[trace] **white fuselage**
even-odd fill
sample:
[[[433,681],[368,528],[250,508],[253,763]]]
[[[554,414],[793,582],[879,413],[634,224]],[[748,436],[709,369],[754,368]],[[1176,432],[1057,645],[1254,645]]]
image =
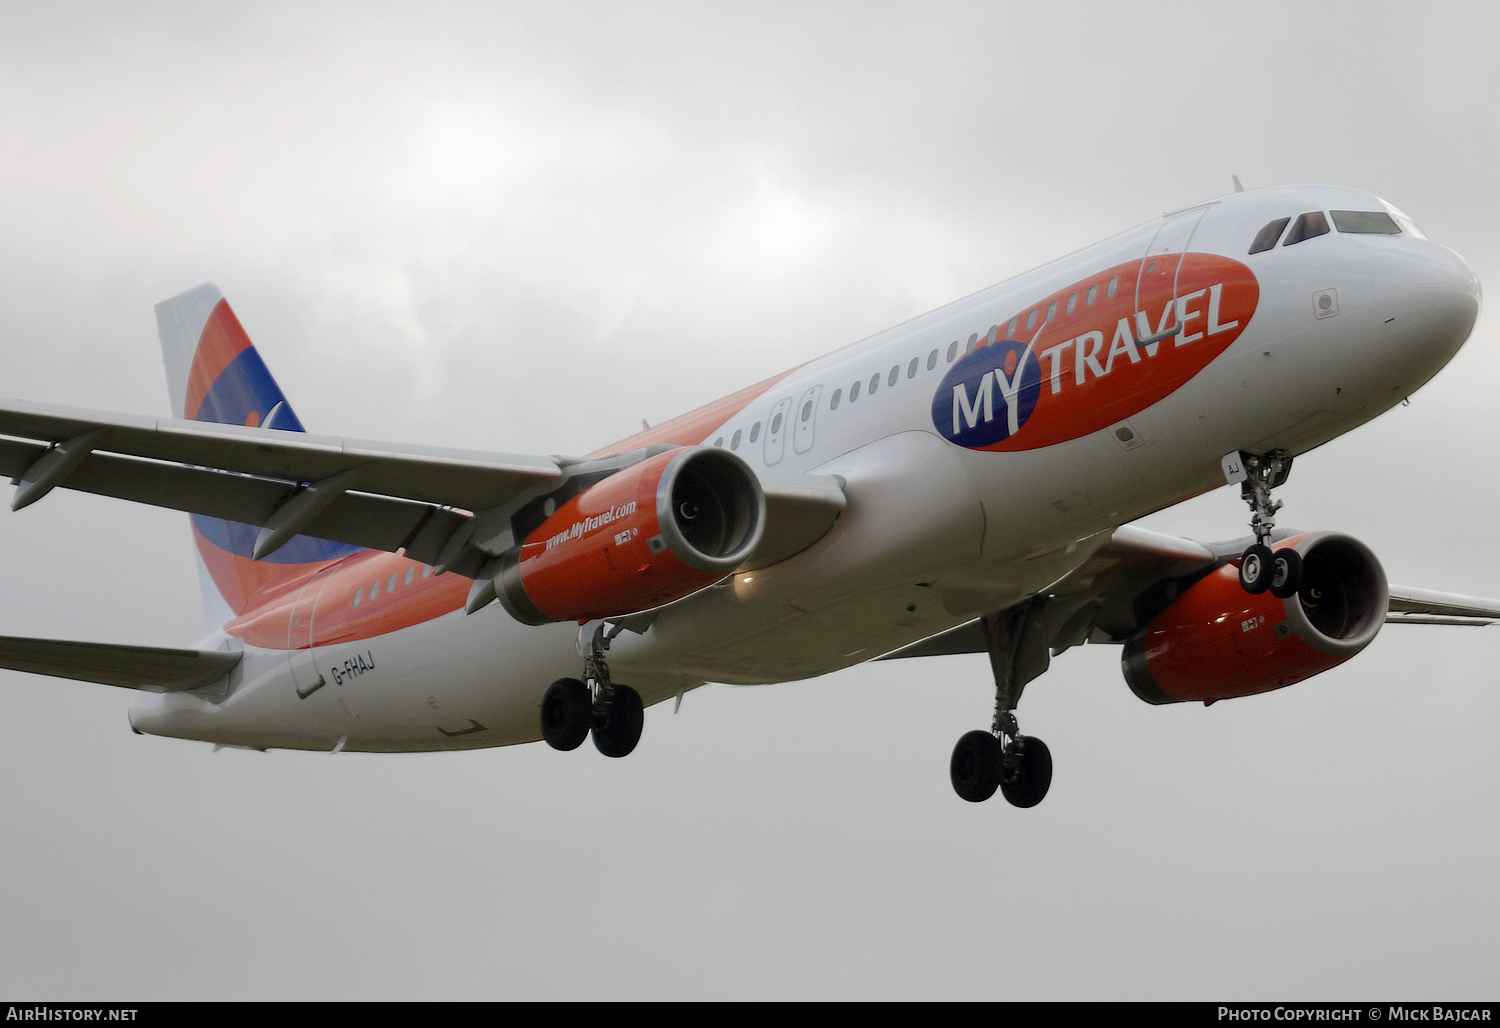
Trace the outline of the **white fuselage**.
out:
[[[694,443],[732,448],[758,472],[834,474],[846,480],[847,507],[826,536],[803,552],[759,571],[739,573],[661,610],[646,632],[619,635],[609,653],[612,675],[653,703],[708,681],[751,684],[806,678],[863,662],[1038,593],[1082,562],[1117,526],[1222,484],[1220,457],[1233,450],[1305,452],[1399,404],[1447,363],[1467,337],[1478,311],[1479,285],[1461,258],[1415,233],[1375,234],[1337,231],[1248,255],[1252,238],[1271,220],[1312,211],[1387,211],[1383,201],[1357,190],[1307,185],[1246,192],[1165,216],[801,366]],[[469,616],[459,610],[370,640],[291,653],[250,647],[227,683],[194,693],[143,697],[130,713],[139,731],[247,746],[395,751],[471,748],[539,740],[538,707],[550,682],[580,671],[574,624],[525,627],[494,603]],[[1044,326],[1005,333],[1006,321],[1048,297],[1081,282],[1127,262],[1184,252],[1225,257],[1248,268],[1260,290],[1253,314],[1230,344],[1173,390],[1101,428],[1038,447],[996,451],[957,445],[938,427],[1009,416],[1015,441],[1015,395],[996,371],[985,411],[978,390],[943,385],[972,339],[1015,338],[1028,345],[1020,366],[1036,368],[1038,405],[1066,400],[1068,390],[1165,357],[1173,346],[1207,346],[1230,317],[1216,290],[1179,288],[1173,303],[1183,331],[1151,348],[1116,341],[1115,350],[1046,335]],[[292,663],[310,660],[330,684],[302,697],[294,686]],[[1176,323],[1158,302],[1138,322],[1155,333]],[[222,633],[205,647],[239,645]]]

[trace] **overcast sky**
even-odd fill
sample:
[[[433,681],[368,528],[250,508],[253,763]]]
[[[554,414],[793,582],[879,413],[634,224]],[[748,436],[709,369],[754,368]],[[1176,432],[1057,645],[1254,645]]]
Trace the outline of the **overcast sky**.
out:
[[[362,4],[0,4],[0,395],[139,413],[167,413],[152,304],[207,279],[221,286],[310,431],[524,453],[581,453],[1119,230],[1243,183],[1336,182],[1378,192],[1500,284],[1498,17],[1491,4]],[[1072,650],[1026,691],[1021,723],[1049,744],[1058,768],[1050,796],[1034,811],[958,801],[946,780],[952,743],[988,721],[993,693],[983,657],[894,662],[779,687],[702,689],[648,712],[641,748],[624,761],[533,746],[450,755],[258,754],[130,734],[123,690],[2,673],[0,691],[0,996],[18,998],[1493,998],[1500,957],[1500,629],[1390,627],[1357,659],[1302,686],[1212,707],[1147,707],[1123,683],[1116,646]],[[1407,406],[1297,462],[1281,524],[1349,531],[1375,548],[1395,583],[1500,596],[1496,318],[1486,310],[1467,349]],[[190,646],[203,629],[184,516],[61,492],[0,522],[0,633]],[[1247,509],[1224,489],[1151,519],[1151,527],[1211,539],[1244,534]]]

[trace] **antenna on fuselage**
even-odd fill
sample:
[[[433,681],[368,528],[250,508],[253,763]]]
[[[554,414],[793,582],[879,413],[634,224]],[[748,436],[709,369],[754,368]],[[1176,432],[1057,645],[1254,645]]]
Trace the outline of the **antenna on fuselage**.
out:
[[[1234,192],[1239,193],[1244,191],[1244,188],[1240,180],[1237,175],[1232,173],[1231,177],[1234,190]]]

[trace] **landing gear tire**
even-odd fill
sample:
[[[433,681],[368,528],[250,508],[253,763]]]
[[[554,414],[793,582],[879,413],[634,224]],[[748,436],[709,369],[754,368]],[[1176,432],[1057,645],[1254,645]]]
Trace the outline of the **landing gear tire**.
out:
[[[633,751],[640,739],[644,724],[643,704],[639,694],[627,686],[613,685],[614,696],[609,705],[608,713],[602,723],[596,724],[593,729],[594,744],[601,754],[614,758],[624,757]]]
[[[589,733],[592,713],[592,699],[589,689],[578,679],[565,678],[554,681],[544,696],[541,709],[541,726],[543,737],[549,745],[558,750],[569,751],[581,745]]]
[[[1280,599],[1287,599],[1298,594],[1301,585],[1303,566],[1300,554],[1289,548],[1276,551],[1273,558],[1271,579],[1269,590],[1272,595]]]
[[[1052,761],[1049,749],[1040,739],[1022,736],[1017,738],[1014,742],[1019,760],[1012,775],[1001,780],[1000,788],[1006,800],[1016,807],[1025,808],[1034,807],[1044,799],[1049,789],[1052,776]]]
[[[963,735],[956,745],[950,763],[950,776],[955,792],[964,800],[977,803],[989,799],[1001,785],[1002,755],[1000,742],[989,732],[976,730]]]
[[[1244,591],[1250,594],[1261,594],[1271,587],[1274,572],[1272,551],[1266,546],[1258,543],[1250,546],[1242,554],[1239,572],[1240,581]]]

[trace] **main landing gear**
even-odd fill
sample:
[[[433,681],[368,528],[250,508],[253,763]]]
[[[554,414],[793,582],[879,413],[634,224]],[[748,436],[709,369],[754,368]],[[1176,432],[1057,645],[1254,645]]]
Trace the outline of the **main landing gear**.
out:
[[[1016,807],[1031,807],[1039,804],[1048,792],[1052,776],[1052,762],[1049,750],[1039,738],[1021,736],[1014,710],[1025,684],[1045,671],[1050,661],[1042,612],[1045,601],[1039,598],[1027,604],[981,619],[996,685],[996,705],[991,731],[969,731],[956,744],[950,764],[950,777],[956,793],[965,801],[981,802],[990,798],[997,789]]]
[[[1283,484],[1289,475],[1294,458],[1285,450],[1273,450],[1266,454],[1230,453],[1223,458],[1226,476],[1231,482],[1240,481],[1243,498],[1252,510],[1251,527],[1256,540],[1241,556],[1239,574],[1241,585],[1247,593],[1258,594],[1269,591],[1277,598],[1285,599],[1297,594],[1302,582],[1302,563],[1300,555],[1289,547],[1275,552],[1270,547],[1276,512],[1283,506],[1282,501],[1271,501],[1271,490]]]
[[[612,683],[603,655],[618,628],[602,621],[592,621],[581,627],[579,637],[579,650],[585,661],[584,681],[565,677],[555,681],[545,693],[541,709],[542,736],[554,749],[574,750],[592,733],[596,748],[607,757],[624,757],[633,751],[641,736],[644,720],[643,703],[638,693],[629,687]]]

